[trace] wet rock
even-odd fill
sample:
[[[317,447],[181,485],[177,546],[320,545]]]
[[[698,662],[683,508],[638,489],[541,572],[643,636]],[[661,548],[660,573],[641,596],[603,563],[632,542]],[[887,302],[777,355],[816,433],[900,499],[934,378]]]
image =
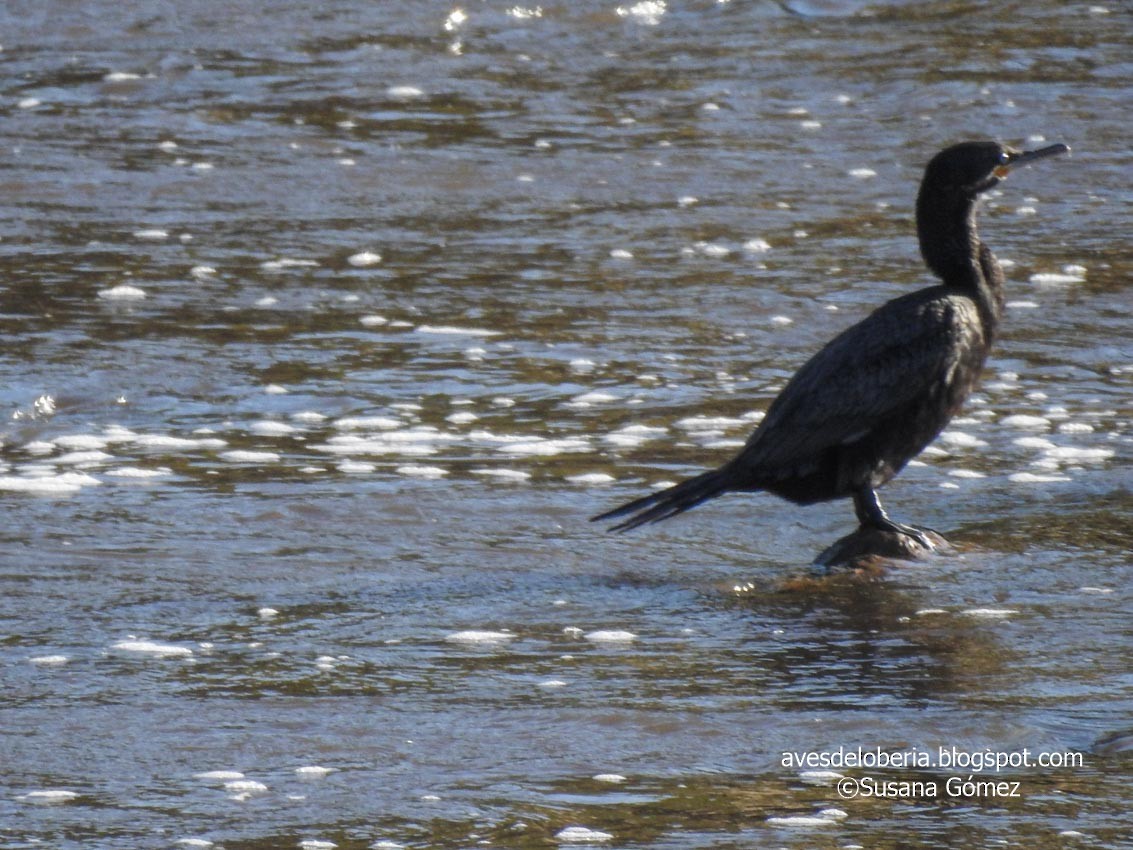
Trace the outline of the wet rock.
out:
[[[881,562],[892,560],[924,560],[933,555],[951,553],[953,548],[946,539],[931,529],[917,528],[932,544],[928,547],[911,535],[868,527],[859,527],[856,531],[838,540],[822,552],[814,561],[814,565],[828,569],[836,567],[853,569],[876,568]]]

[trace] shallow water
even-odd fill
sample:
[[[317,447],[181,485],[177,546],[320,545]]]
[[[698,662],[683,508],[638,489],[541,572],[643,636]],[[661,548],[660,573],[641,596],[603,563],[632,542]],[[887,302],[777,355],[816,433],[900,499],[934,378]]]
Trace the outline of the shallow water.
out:
[[[3,329],[0,600],[0,846],[422,847],[1118,847],[1130,834],[1133,685],[1129,662],[1133,339],[1129,331],[1131,26],[1124,5],[892,3],[585,3],[547,5],[416,3],[52,4],[2,10],[4,154],[0,162],[0,325]],[[853,523],[847,503],[799,509],[767,496],[731,497],[632,536],[608,536],[586,518],[645,489],[728,458],[793,370],[824,341],[881,301],[927,282],[911,234],[911,204],[922,165],[941,146],[965,137],[1071,144],[1074,156],[1017,173],[983,205],[982,233],[1008,267],[1010,306],[999,348],[968,411],[882,495],[893,513],[945,531],[960,554],[869,581],[812,579],[807,562]],[[1071,764],[981,772],[944,765],[810,767],[783,763],[789,754],[888,751],[938,755],[940,750],[1050,753]],[[902,796],[843,797],[837,777],[921,782]],[[1019,782],[1016,795],[946,786],[953,778]]]

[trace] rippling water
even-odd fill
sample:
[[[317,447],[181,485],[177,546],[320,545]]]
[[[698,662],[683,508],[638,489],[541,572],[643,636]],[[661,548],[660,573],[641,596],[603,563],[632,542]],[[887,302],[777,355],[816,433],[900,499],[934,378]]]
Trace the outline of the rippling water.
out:
[[[0,322],[4,330],[0,491],[5,517],[0,565],[0,845],[14,847],[523,847],[592,843],[621,847],[1117,847],[1130,836],[1132,723],[1130,552],[1133,340],[1129,327],[1133,19],[1124,3],[685,2],[227,4],[187,2],[20,4],[0,10],[3,140],[0,162]],[[847,503],[800,509],[766,496],[731,497],[647,532],[611,538],[585,520],[599,509],[730,456],[791,373],[825,340],[882,301],[927,282],[912,235],[912,201],[923,164],[941,146],[968,137],[1071,144],[1074,156],[1017,173],[983,206],[982,233],[1008,267],[1009,316],[982,389],[939,441],[885,491],[892,513],[946,531],[961,553],[870,581],[811,578],[806,563],[854,522]],[[783,764],[787,752],[937,751],[940,747],[1074,756],[1077,764],[978,775],[1019,782],[1018,796],[948,793],[949,767],[816,770]],[[939,783],[896,798],[840,795],[837,776]]]

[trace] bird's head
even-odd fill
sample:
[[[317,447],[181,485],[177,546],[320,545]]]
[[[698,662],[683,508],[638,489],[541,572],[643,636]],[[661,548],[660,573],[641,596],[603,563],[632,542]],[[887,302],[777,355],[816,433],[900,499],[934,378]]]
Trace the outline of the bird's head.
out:
[[[992,141],[973,141],[956,144],[943,150],[933,157],[926,168],[923,185],[934,187],[937,191],[972,198],[996,185],[1007,176],[1010,171],[1024,164],[1048,157],[1067,153],[1071,150],[1067,145],[1059,143],[1031,151],[1020,151]]]

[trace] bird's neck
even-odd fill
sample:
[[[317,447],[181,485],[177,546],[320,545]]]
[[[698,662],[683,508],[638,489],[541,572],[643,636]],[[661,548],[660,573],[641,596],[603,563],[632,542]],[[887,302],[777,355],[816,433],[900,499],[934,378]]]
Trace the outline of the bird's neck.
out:
[[[993,333],[1002,311],[1004,278],[1000,266],[989,248],[980,240],[976,225],[976,202],[974,198],[964,198],[922,191],[917,201],[917,228],[922,256],[930,269],[949,287],[970,296],[976,301],[988,331]]]

